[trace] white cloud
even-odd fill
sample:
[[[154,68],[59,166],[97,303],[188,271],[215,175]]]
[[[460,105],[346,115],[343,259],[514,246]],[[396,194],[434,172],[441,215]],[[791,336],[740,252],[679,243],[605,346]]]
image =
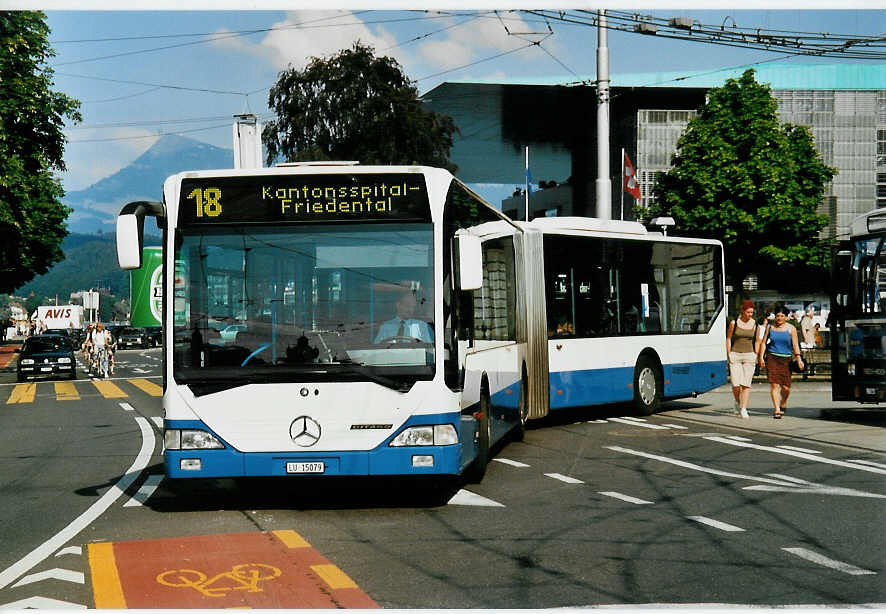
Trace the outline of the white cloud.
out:
[[[374,32],[361,20],[349,11],[300,11],[288,13],[283,21],[273,24],[273,29],[257,45],[239,37],[221,38],[214,45],[248,53],[266,59],[277,71],[291,66],[297,69],[303,69],[312,57],[322,57],[334,54],[353,45],[357,41],[375,48],[377,54],[397,57],[397,53],[388,53],[383,50],[397,43],[391,33],[380,27]]]

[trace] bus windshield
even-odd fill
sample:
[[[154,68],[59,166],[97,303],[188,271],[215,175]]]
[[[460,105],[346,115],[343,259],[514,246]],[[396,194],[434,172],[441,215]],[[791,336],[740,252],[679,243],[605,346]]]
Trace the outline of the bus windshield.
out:
[[[886,237],[872,237],[857,240],[855,244],[855,261],[853,266],[858,276],[858,291],[857,301],[860,313],[870,313],[881,314],[886,313]]]
[[[173,306],[175,338],[174,377],[178,383],[191,384],[198,395],[201,384],[208,392],[250,383],[322,381],[375,381],[392,388],[406,389],[418,380],[431,379],[434,373],[433,231],[430,222],[413,223],[264,225],[193,227],[178,230],[175,239],[175,273]]]

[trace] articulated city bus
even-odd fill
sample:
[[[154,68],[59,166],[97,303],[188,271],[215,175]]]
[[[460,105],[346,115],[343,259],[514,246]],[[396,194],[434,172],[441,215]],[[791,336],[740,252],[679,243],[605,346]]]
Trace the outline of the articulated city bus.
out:
[[[832,396],[833,400],[852,400],[864,403],[886,402],[886,207],[858,216],[851,224],[849,239],[840,244],[833,260],[832,276],[834,289],[831,317]]]
[[[421,475],[482,477],[495,445],[506,436],[521,438],[527,422],[562,408],[626,401],[643,413],[654,411],[662,400],[701,393],[725,382],[722,246],[718,242],[665,237],[636,223],[567,218],[514,223],[444,170],[425,167],[378,167],[329,163],[282,165],[274,168],[183,172],[165,180],[163,202],[134,202],[122,208],[117,225],[118,258],[123,269],[140,267],[144,217],[153,215],[164,232],[163,282],[165,471],[169,477]]]

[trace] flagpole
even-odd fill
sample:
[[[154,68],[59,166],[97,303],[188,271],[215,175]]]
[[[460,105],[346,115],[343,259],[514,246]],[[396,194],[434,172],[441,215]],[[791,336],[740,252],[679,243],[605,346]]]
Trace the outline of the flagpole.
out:
[[[527,145],[525,148],[525,216],[524,218],[528,223],[529,219],[529,152],[529,148]]]
[[[621,182],[620,199],[620,218],[623,222],[624,218],[624,194],[625,172],[625,151],[623,147],[621,150],[621,177],[620,184]]]

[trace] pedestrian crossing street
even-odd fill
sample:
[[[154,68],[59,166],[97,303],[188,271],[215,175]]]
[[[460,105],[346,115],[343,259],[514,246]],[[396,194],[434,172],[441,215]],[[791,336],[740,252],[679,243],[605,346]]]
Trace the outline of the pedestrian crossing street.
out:
[[[161,386],[145,378],[129,378],[113,380],[87,380],[56,382],[32,382],[16,384],[11,390],[5,404],[33,403],[36,397],[55,396],[56,401],[75,401],[91,397],[99,396],[110,399],[120,399],[127,398],[138,390],[154,397],[162,397],[162,390]]]

